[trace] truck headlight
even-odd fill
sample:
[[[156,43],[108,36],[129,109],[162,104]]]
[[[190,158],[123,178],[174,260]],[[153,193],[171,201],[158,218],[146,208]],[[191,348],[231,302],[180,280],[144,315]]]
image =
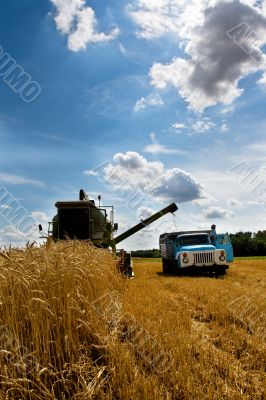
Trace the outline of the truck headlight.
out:
[[[225,261],[225,256],[223,255],[222,254],[219,258],[220,261]]]
[[[187,264],[189,261],[188,257],[186,253],[184,253],[183,256],[183,263]]]

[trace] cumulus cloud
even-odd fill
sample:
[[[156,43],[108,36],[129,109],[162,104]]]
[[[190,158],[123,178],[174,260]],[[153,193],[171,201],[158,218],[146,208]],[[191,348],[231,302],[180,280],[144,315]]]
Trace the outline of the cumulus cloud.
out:
[[[109,163],[104,169],[105,177],[107,182],[111,182],[114,185],[120,185],[120,183],[128,183],[129,188],[131,184],[134,187],[139,186],[142,188],[147,186],[151,180],[157,179],[157,177],[162,175],[164,171],[164,167],[162,163],[155,161],[149,162],[142,156],[138,153],[129,151],[125,153],[118,153],[113,156],[113,163]]]
[[[233,217],[233,213],[227,211],[227,210],[217,206],[211,206],[204,210],[203,211],[203,216],[208,219],[226,219],[230,217]]]
[[[160,94],[152,94],[146,97],[141,97],[136,103],[134,107],[134,111],[137,112],[145,109],[148,107],[160,107],[164,105],[164,103],[162,99],[159,95]]]
[[[215,0],[211,1],[192,0],[188,1],[178,0],[161,0],[155,3],[147,0],[139,0],[136,6],[132,6],[130,14],[135,23],[139,26],[138,35],[146,39],[153,39],[161,37],[167,34],[175,34],[179,39],[180,45],[186,54],[185,58],[176,57],[167,64],[155,63],[150,70],[151,83],[158,89],[163,89],[169,86],[176,87],[181,97],[188,103],[189,108],[197,112],[201,112],[207,107],[221,103],[229,105],[244,92],[239,86],[239,81],[246,76],[257,71],[265,71],[265,56],[260,49],[266,44],[266,8],[254,7],[254,1],[244,0]],[[265,80],[265,75],[259,83],[263,84]]]
[[[114,39],[118,36],[119,32],[118,28],[114,28],[111,32],[107,34],[102,32],[98,32],[97,21],[94,10],[90,7],[86,7],[86,0],[50,0],[57,9],[57,14],[55,18],[57,29],[64,34],[68,34],[68,48],[72,51],[76,52],[85,49],[88,44],[92,43],[107,42]]]
[[[190,2],[187,0],[158,0],[154,1],[146,0],[138,0],[137,4],[132,5],[128,9],[129,14],[135,23],[138,25],[139,29],[137,35],[148,40],[159,38],[165,35],[174,34],[179,34],[181,28],[184,27],[184,19],[185,14],[191,11],[191,19],[200,17],[200,10],[195,7],[187,7]]]
[[[112,163],[108,163],[103,169],[104,177],[104,181],[116,188],[121,188],[128,191],[139,191],[156,201],[167,201],[186,202],[205,197],[203,187],[188,173],[180,168],[166,169],[162,163],[157,161],[148,161],[138,153],[129,151],[125,153],[118,153],[114,155]]]
[[[181,203],[191,201],[203,197],[203,191],[201,185],[189,174],[181,169],[177,168],[172,168],[174,169],[167,170],[160,179],[156,182],[151,184],[149,188],[150,194],[156,198],[161,199],[171,199]]]

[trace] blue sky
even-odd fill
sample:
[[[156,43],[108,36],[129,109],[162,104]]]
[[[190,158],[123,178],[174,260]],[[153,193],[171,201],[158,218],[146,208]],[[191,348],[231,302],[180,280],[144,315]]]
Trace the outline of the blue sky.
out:
[[[174,201],[180,206],[175,218],[170,215],[154,226],[123,243],[127,249],[158,247],[158,235],[165,230],[206,228],[216,222],[218,231],[256,230],[265,228],[266,180],[266,141],[265,137],[266,69],[264,49],[266,42],[266,3],[247,0],[189,0],[86,1],[82,0],[11,0],[2,5],[0,29],[0,162],[0,244],[21,244],[36,237],[32,231],[29,235],[22,234],[23,228],[13,221],[9,213],[19,203],[30,218],[45,225],[55,213],[54,203],[58,200],[77,198],[79,189],[84,188],[92,198],[100,193],[105,204],[114,205],[121,232],[142,218]],[[3,53],[41,90],[33,101],[25,102],[22,91],[5,82]],[[10,204],[2,193],[8,193],[15,203]],[[129,201],[135,193],[140,202]]]

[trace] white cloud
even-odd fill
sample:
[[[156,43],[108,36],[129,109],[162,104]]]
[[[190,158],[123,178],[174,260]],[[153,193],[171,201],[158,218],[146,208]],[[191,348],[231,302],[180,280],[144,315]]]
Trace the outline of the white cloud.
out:
[[[39,234],[37,225],[36,227],[36,233],[27,236],[13,225],[7,225],[1,229],[0,230],[0,248],[1,250],[1,246],[7,246],[18,247],[20,248],[25,247],[28,242],[32,242],[35,241],[37,245],[37,243],[41,243],[44,241],[39,239]]]
[[[187,154],[183,151],[178,149],[168,147],[164,145],[162,145],[158,143],[154,143],[146,146],[145,145],[144,152],[154,154],[175,154],[182,155]]]
[[[153,215],[156,211],[153,209],[148,207],[142,206],[143,207],[139,207],[137,211],[137,216],[139,220],[144,220],[148,218]]]
[[[259,201],[251,200],[252,201],[247,201],[246,203],[248,207],[252,207],[254,210],[254,205],[255,207],[257,206],[261,206],[260,202]]]
[[[97,176],[97,172],[93,170],[86,170],[88,171],[84,171],[84,174],[88,176]]]
[[[216,127],[216,123],[212,122],[210,118],[208,117],[204,117],[204,118],[196,120],[189,119],[188,122],[188,127],[193,131],[196,133],[204,133],[209,131],[215,128]],[[177,124],[179,123],[172,125],[172,128],[174,128],[178,130],[181,129],[188,128],[183,124]],[[224,132],[228,131],[228,127],[226,123],[224,122],[220,125],[219,129],[223,132]],[[189,135],[191,135],[191,131],[190,130]]]
[[[192,128],[195,132],[200,133],[202,133],[208,131],[213,128],[216,124],[210,121],[210,119],[206,117],[201,120],[199,120],[196,122],[192,124]]]
[[[156,198],[163,200],[167,199],[179,202],[181,203],[191,201],[204,196],[202,187],[190,174],[179,168],[174,168],[169,170],[168,170],[162,175],[160,179],[150,184],[149,189],[150,194]]]
[[[22,232],[12,225],[8,225],[1,229],[0,228],[0,248],[2,247],[1,246],[5,246],[20,247],[24,247],[29,240]]]
[[[40,239],[39,236],[38,224],[42,223],[46,225],[49,220],[47,216],[44,212],[38,211],[32,211],[29,215],[25,217],[25,223],[22,219],[18,224],[12,224],[4,226],[0,231],[0,245],[10,246],[17,247],[24,247],[27,242],[34,242],[39,243],[43,242],[43,239]],[[25,231],[21,230],[25,227]],[[32,224],[28,225],[29,221]],[[44,229],[45,232],[48,229]]]
[[[259,143],[254,143],[247,146],[249,150],[256,151],[254,152],[266,153],[266,142],[257,142]]]
[[[195,19],[200,17],[200,11],[198,7],[193,7],[194,1],[182,0],[138,0],[136,3],[128,8],[129,14],[133,20],[139,27],[140,29],[137,33],[138,37],[144,38],[148,40],[156,39],[169,34],[179,34],[181,29],[184,28],[184,24],[185,16],[190,13],[189,17],[191,22]]]
[[[109,34],[101,33],[97,33],[97,24],[94,12],[91,8],[87,7],[77,14],[77,28],[74,32],[69,35],[68,42],[68,46],[70,50],[74,51],[78,51],[86,48],[87,44],[92,43],[108,42],[114,39],[118,36],[119,32],[118,28],[114,28]]]
[[[171,148],[161,144],[157,141],[156,136],[154,133],[151,133],[150,138],[151,136],[152,144],[148,145],[144,147],[144,152],[155,154],[176,154],[183,155],[187,153],[182,150],[176,149],[175,148]]]
[[[155,161],[149,162],[142,156],[138,153],[129,151],[125,153],[118,153],[113,156],[114,163],[109,163],[104,169],[105,176],[107,182],[113,183],[114,186],[126,182],[130,185],[136,186],[140,184],[141,187],[145,187],[149,184],[150,180],[156,179],[157,177],[162,175],[164,171],[164,167],[162,163]]]
[[[266,172],[266,162],[265,164],[259,167],[259,172],[265,174]]]
[[[193,205],[194,204],[201,207],[205,207],[212,206],[213,204],[218,202],[218,200],[212,196],[208,195],[207,194],[204,198],[193,201]]]
[[[229,206],[236,207],[240,208],[243,207],[243,203],[240,201],[234,198],[231,199],[230,198],[228,202]]]
[[[122,54],[126,57],[128,56],[128,51],[125,46],[121,43],[119,43],[118,46],[121,53]]]
[[[107,182],[115,188],[123,188],[123,190],[141,191],[144,195],[151,196],[156,201],[169,201],[186,202],[198,199],[205,196],[202,186],[188,173],[180,168],[176,168],[165,170],[164,165],[160,162],[152,161],[151,163],[138,153],[130,151],[124,154],[120,153],[115,154],[113,158],[113,163],[109,163],[104,169],[104,181]]]
[[[176,123],[172,125],[172,128],[179,130],[180,129],[185,129],[186,127],[186,125],[182,123]]]
[[[203,216],[208,219],[226,219],[230,217],[233,217],[233,213],[229,212],[225,209],[217,206],[211,206],[204,210],[203,211]]]
[[[76,52],[85,49],[87,45],[91,43],[107,42],[116,38],[119,33],[119,29],[115,28],[109,33],[98,32],[97,25],[97,21],[94,10],[90,7],[86,7],[86,0],[50,0],[57,9],[57,15],[55,16],[55,20],[58,30],[64,34],[68,34],[68,48],[72,51]]]
[[[44,183],[38,180],[35,180],[20,176],[8,174],[0,172],[0,182],[2,182],[6,184],[15,185],[22,185],[26,184],[36,186],[43,187],[44,185]]]
[[[262,77],[258,80],[258,83],[263,86],[266,85],[266,72],[265,72]]]
[[[253,7],[255,1],[241,0],[222,1],[216,0],[211,1],[191,0],[160,0],[156,1],[139,0],[136,5],[131,7],[130,14],[135,23],[139,26],[138,35],[146,39],[153,39],[162,37],[168,34],[174,34],[179,38],[179,42],[186,54],[186,58],[174,58],[167,64],[155,63],[150,70],[151,83],[158,89],[163,89],[169,86],[176,87],[180,95],[188,103],[189,108],[197,112],[201,112],[207,107],[221,103],[229,105],[244,92],[239,86],[239,81],[246,76],[260,70],[265,72],[265,63],[256,62],[255,56],[260,55],[261,59],[265,61],[265,55],[259,50],[266,42],[266,13],[265,8]],[[240,38],[235,32],[229,37],[227,32],[241,24],[247,28]],[[245,34],[248,36],[255,33],[256,43],[243,39]],[[234,42],[239,39],[240,45]],[[265,83],[263,77],[260,83]]]
[[[164,105],[164,103],[162,99],[159,95],[160,94],[152,94],[145,98],[145,97],[140,98],[136,103],[134,107],[134,111],[137,112],[145,109],[148,107],[160,107]]]
[[[226,114],[233,113],[235,110],[235,108],[232,104],[231,106],[223,108],[221,112],[222,114]]]
[[[78,13],[85,5],[85,0],[51,0],[52,4],[57,8],[58,13],[55,18],[55,20],[57,27],[62,33],[67,34],[71,31],[73,20]]]
[[[47,223],[49,219],[47,215],[43,212],[39,211],[35,211],[31,212],[32,217],[36,220],[37,223]]]
[[[220,129],[221,129],[222,132],[227,132],[228,131],[228,127],[226,123],[223,123]]]

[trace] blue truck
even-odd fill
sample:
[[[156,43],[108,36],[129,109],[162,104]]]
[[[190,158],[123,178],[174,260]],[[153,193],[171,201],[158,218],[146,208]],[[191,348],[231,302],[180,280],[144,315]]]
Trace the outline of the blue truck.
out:
[[[167,274],[194,273],[192,272],[206,273],[218,275],[224,275],[229,267],[228,263],[233,262],[233,250],[229,234],[218,234],[215,243],[212,243],[210,236],[210,231],[187,231],[167,233],[160,235],[160,246],[162,261],[163,272]]]

